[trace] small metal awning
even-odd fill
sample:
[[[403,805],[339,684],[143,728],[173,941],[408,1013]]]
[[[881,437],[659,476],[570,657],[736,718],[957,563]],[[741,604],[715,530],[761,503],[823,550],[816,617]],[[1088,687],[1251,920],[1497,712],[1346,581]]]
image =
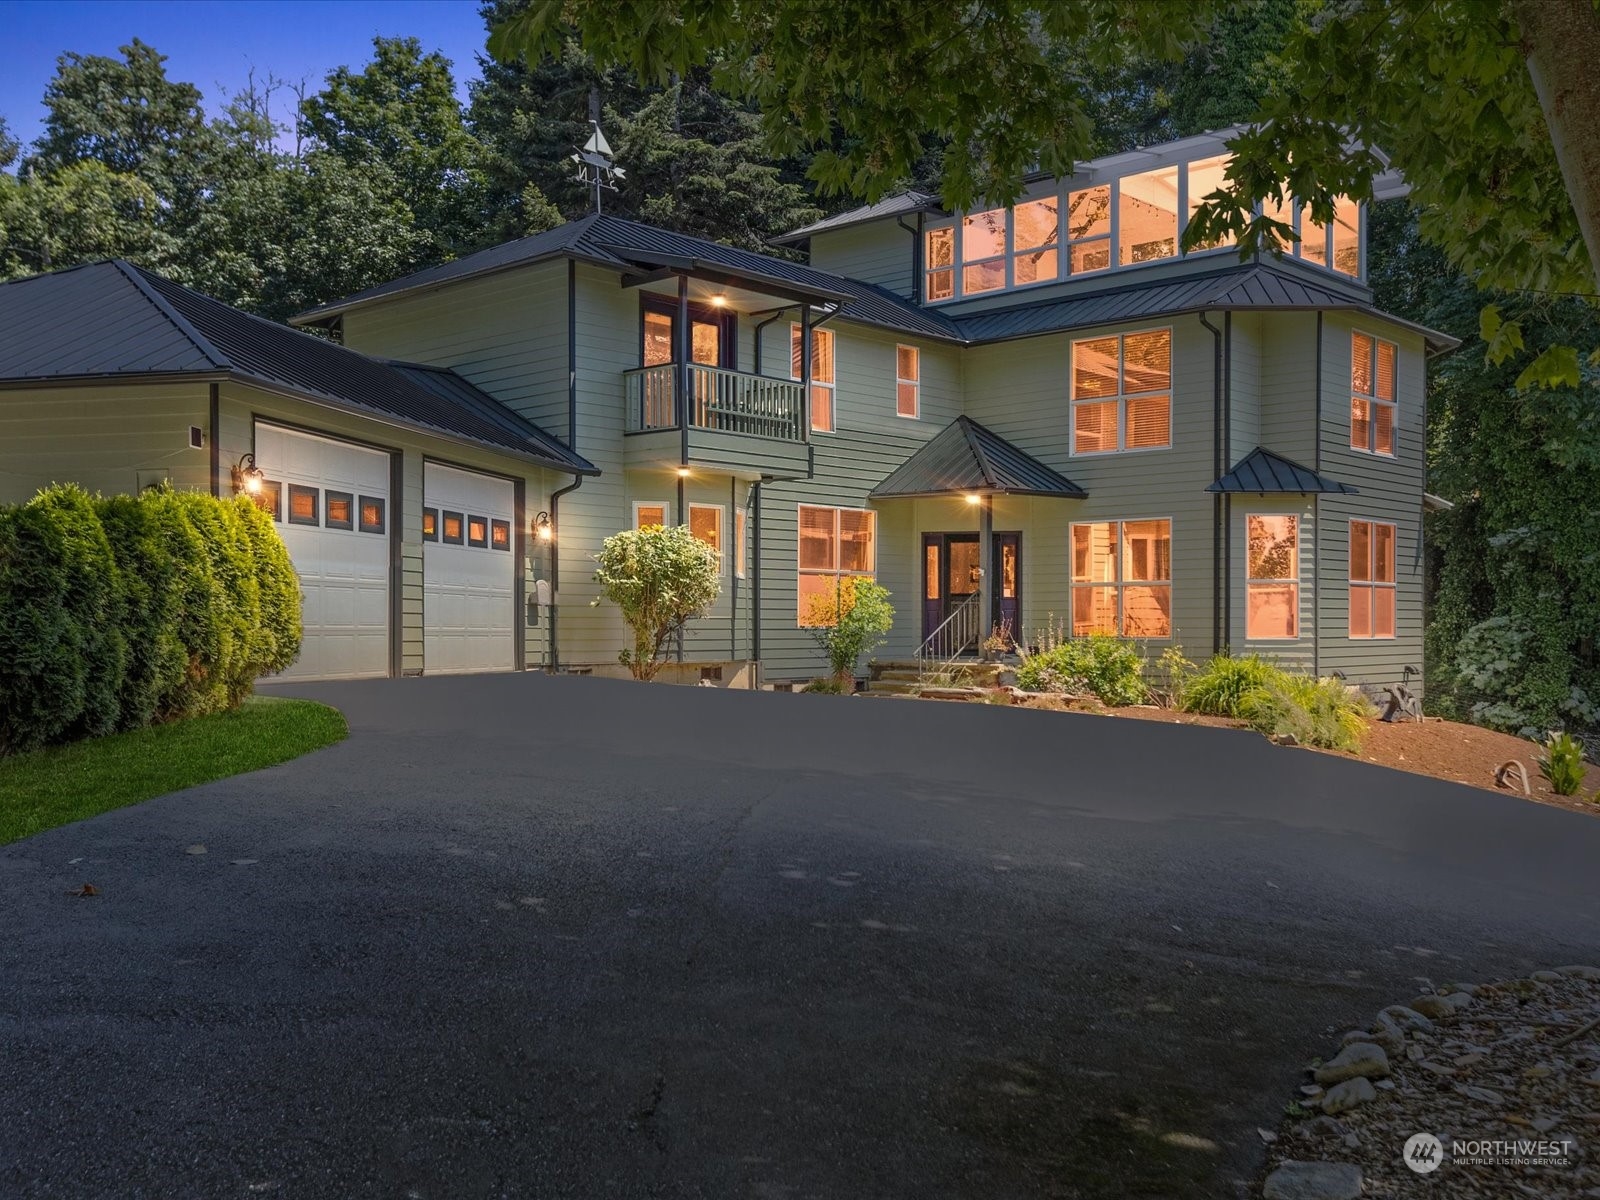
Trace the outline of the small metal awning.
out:
[[[1307,494],[1326,493],[1359,494],[1359,489],[1323,475],[1314,470],[1261,447],[1256,447],[1229,471],[1205,489],[1209,493],[1292,493]]]
[[[1082,499],[1088,494],[1079,486],[970,418],[962,415],[913,454],[871,492],[869,498],[876,499],[941,496],[954,493],[1047,496]]]

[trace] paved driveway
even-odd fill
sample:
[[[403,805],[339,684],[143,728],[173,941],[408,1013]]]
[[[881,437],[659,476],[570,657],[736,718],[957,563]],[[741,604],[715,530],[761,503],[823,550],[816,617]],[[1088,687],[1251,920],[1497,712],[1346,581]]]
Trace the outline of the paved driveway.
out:
[[[272,770],[191,790],[0,849],[0,1197],[93,1197],[1223,1197],[1259,1165],[1257,1126],[1273,1124],[1305,1061],[1339,1030],[1430,980],[1477,977],[1600,957],[1600,820],[1268,744],[1246,733],[963,706],[653,687],[590,679],[504,676],[297,687],[349,714],[349,742]],[[87,880],[103,892],[89,901],[64,895]]]

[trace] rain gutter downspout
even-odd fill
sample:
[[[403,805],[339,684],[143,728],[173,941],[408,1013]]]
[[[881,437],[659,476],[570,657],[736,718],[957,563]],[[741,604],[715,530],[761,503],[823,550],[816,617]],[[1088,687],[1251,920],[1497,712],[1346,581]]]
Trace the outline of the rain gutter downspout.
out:
[[[1223,335],[1221,330],[1208,320],[1205,311],[1197,315],[1200,322],[1214,336],[1214,411],[1213,416],[1214,440],[1213,471],[1219,480],[1228,470],[1223,463],[1222,422]],[[1220,653],[1222,624],[1222,544],[1223,496],[1219,493],[1213,496],[1213,654]]]
[[[550,672],[560,670],[558,631],[560,559],[559,501],[561,497],[577,490],[582,486],[583,475],[575,473],[571,484],[552,492],[550,499],[551,558],[550,567]],[[577,352],[576,347],[576,262],[570,257],[567,261],[568,291],[567,302],[568,412],[567,447],[576,455],[577,384],[576,379]]]

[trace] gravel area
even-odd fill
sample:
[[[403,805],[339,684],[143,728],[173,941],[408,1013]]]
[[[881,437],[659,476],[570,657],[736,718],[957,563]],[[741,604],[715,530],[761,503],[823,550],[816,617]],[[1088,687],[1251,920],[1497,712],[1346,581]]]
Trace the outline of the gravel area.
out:
[[[1280,1129],[1260,1131],[1268,1146],[1268,1163],[1261,1194],[1268,1200],[1401,1200],[1412,1197],[1495,1200],[1526,1196],[1550,1200],[1593,1200],[1600,1195],[1600,968],[1572,966],[1493,984],[1447,986],[1382,1010],[1368,1028],[1352,1031],[1335,1043],[1327,1059],[1312,1063],[1307,1081],[1289,1102]]]

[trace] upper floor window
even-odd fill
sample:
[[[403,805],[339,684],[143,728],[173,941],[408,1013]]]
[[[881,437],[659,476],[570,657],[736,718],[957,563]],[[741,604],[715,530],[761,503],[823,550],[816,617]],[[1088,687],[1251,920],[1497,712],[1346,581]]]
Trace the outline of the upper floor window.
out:
[[[1110,267],[1111,185],[1102,185],[1070,193],[1068,203],[1068,235],[1070,247],[1069,274],[1076,275],[1105,269]]]
[[[1247,519],[1246,637],[1251,640],[1287,640],[1299,637],[1299,570],[1298,517],[1292,514],[1248,514]]]
[[[1003,208],[965,215],[962,221],[962,287],[964,295],[973,295],[1003,288],[1006,282],[1005,252],[1007,236],[1008,211]]]
[[[930,301],[949,299],[954,296],[955,232],[951,226],[927,231],[926,244],[925,296]]]
[[[1395,453],[1396,383],[1396,345],[1355,331],[1352,335],[1351,402],[1351,448],[1392,457]]]
[[[1209,195],[1227,186],[1226,174],[1230,156],[1220,156],[1187,164],[1187,203],[1186,224]],[[1233,236],[1229,234],[1219,239],[1195,248],[1193,252],[1216,249],[1234,244]]]
[[[1350,523],[1349,552],[1349,636],[1354,639],[1391,639],[1396,636],[1395,615],[1396,610],[1395,557],[1396,529],[1394,524],[1353,519]]]
[[[836,388],[834,331],[825,329],[812,329],[811,382],[809,400],[811,430],[819,432],[833,432],[835,428],[835,400]],[[801,340],[803,335],[801,326],[797,323],[791,325],[791,378],[799,380],[802,376]]]
[[[1052,197],[1020,204],[1014,210],[1012,233],[1011,272],[1014,285],[1019,286],[1058,279],[1059,199]]]
[[[896,352],[897,415],[909,418],[917,418],[920,414],[920,354],[915,346],[897,345]]]
[[[1173,167],[1128,176],[1118,181],[1119,199],[1118,266],[1127,266],[1176,256],[1178,252],[1179,170]]]
[[[1072,344],[1071,379],[1071,441],[1073,455],[1168,447],[1171,443],[1171,329],[1160,329],[1077,341]]]

